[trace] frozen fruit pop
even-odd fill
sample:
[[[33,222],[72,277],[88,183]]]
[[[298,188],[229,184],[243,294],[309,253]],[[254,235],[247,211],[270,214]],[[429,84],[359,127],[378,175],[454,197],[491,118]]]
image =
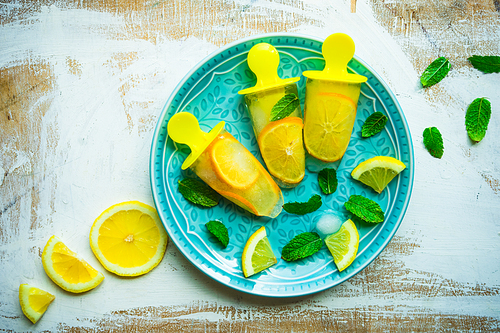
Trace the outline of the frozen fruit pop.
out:
[[[305,153],[303,145],[302,130],[303,126],[302,115],[296,82],[300,79],[299,77],[282,79],[278,76],[277,71],[280,61],[279,54],[275,47],[267,43],[259,43],[252,47],[247,56],[248,67],[257,75],[257,81],[254,87],[248,88],[237,92],[244,97],[263,159],[270,173],[281,187],[292,187],[297,185],[303,178],[305,174]]]
[[[357,105],[360,93],[361,83],[365,82],[367,77],[347,72],[347,65],[354,55],[355,47],[353,40],[347,35],[342,33],[335,33],[326,38],[322,46],[322,51],[325,62],[325,68],[321,71],[306,71],[302,73],[307,78],[304,111],[304,141],[306,149],[310,155],[324,162],[333,162],[341,159],[347,149],[352,132],[356,115]]]
[[[238,141],[228,132],[224,128],[224,121],[219,122],[208,134],[201,130],[198,121],[195,116],[187,112],[181,112],[172,116],[168,123],[167,130],[169,135],[173,141],[188,145],[192,151],[180,167],[184,170],[189,167],[199,177],[212,188],[227,199],[255,215],[262,216],[276,217],[282,211],[283,199],[281,190],[258,160]]]

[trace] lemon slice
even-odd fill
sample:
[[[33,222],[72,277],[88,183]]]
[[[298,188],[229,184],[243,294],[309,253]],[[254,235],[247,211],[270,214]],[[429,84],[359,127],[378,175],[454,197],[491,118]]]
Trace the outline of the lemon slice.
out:
[[[35,324],[43,315],[52,301],[55,299],[55,296],[43,290],[28,284],[21,284],[19,287],[19,299],[22,310],[25,315],[29,319]]]
[[[382,156],[376,156],[365,161],[359,164],[351,173],[352,178],[362,182],[363,183],[372,188],[380,194],[393,178],[406,168],[406,165],[400,161],[392,157]]]
[[[52,236],[47,243],[42,254],[42,262],[45,271],[51,280],[63,289],[70,292],[77,293],[81,293],[93,289],[102,282],[104,278],[103,274],[96,270],[74,252],[69,249],[58,237]]]
[[[211,155],[213,163],[213,167],[221,180],[234,188],[240,189],[244,189],[249,187],[256,182],[259,175],[258,162],[252,154],[247,150],[237,141],[229,136],[216,141],[212,146]]]
[[[90,232],[90,245],[95,255],[104,267],[109,271],[121,276],[136,276],[144,274],[150,271],[160,263],[164,255],[168,240],[168,236],[155,209],[138,201],[130,201],[114,205],[107,209],[95,220]]]
[[[354,260],[356,256],[359,244],[359,235],[355,224],[350,219],[343,223],[339,231],[326,237],[325,242],[334,259],[335,264],[340,272],[347,268]]]
[[[354,121],[356,114],[356,106],[351,98],[343,95],[332,93],[323,93],[318,95],[316,99],[311,101],[305,112],[304,125],[304,143],[306,148],[310,155],[320,160],[327,162],[333,162],[339,160],[345,152],[348,146],[352,132]]]
[[[249,238],[244,248],[242,256],[242,268],[244,276],[248,277],[268,268],[277,263],[277,260],[272,250],[267,236],[265,227],[261,227]]]
[[[303,125],[301,117],[288,117],[281,120],[271,122],[260,132],[258,142],[262,156],[270,174],[286,184],[297,184],[304,178],[305,172],[305,154],[303,145],[302,132]]]

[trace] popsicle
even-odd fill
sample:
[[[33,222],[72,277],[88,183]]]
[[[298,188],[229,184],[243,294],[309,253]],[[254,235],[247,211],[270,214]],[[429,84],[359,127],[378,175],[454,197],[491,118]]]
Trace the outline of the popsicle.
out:
[[[361,84],[368,79],[364,76],[347,72],[347,65],[354,55],[355,45],[353,41],[348,35],[341,33],[335,33],[326,38],[322,46],[322,53],[325,60],[325,68],[321,71],[305,71],[301,74],[307,77],[306,86],[306,93],[304,109],[304,143],[309,154],[319,160],[326,162],[335,162],[342,158],[348,146],[352,132],[356,115],[357,105],[360,93]]]
[[[179,112],[171,117],[167,126],[168,133],[172,140],[179,143],[186,144],[191,148],[191,154],[186,158],[181,167],[182,171],[189,168],[207,184],[224,197],[246,210],[256,215],[274,217],[278,216],[282,209],[283,197],[279,187],[260,163],[243,145],[224,129],[224,121],[219,122],[209,133],[202,131],[195,116],[187,112]]]
[[[302,132],[303,126],[302,115],[296,82],[300,79],[299,77],[282,79],[278,76],[277,71],[280,61],[279,54],[275,47],[267,43],[260,43],[253,46],[247,56],[248,67],[257,75],[257,81],[254,87],[238,91],[243,96],[248,109],[261,154],[269,172],[281,187],[294,187],[302,180],[305,174],[305,155]]]

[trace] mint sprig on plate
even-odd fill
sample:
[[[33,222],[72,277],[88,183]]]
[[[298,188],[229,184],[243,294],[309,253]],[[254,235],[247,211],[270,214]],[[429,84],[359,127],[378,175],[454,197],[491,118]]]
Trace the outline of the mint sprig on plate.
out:
[[[183,196],[187,200],[193,203],[206,207],[212,207],[218,204],[220,199],[220,195],[206,184],[202,182],[195,179],[190,178],[186,178],[178,182],[178,187],[179,191]]]
[[[335,192],[337,188],[338,182],[336,174],[336,170],[332,168],[323,168],[318,174],[318,182],[322,192],[325,194],[331,194]]]
[[[430,64],[424,71],[420,79],[423,87],[429,87],[439,82],[447,75],[450,70],[451,66],[449,60],[444,57],[439,57]]]
[[[423,130],[423,142],[425,146],[428,151],[433,157],[440,158],[442,157],[444,150],[443,139],[441,134],[439,130],[435,127],[430,127]]]
[[[361,219],[366,222],[373,223],[378,223],[384,221],[384,213],[381,208],[379,204],[372,200],[360,195],[351,195],[348,200],[344,205],[346,209],[357,217]]]
[[[323,242],[319,235],[315,232],[305,232],[296,236],[286,244],[283,248],[281,257],[286,261],[294,261],[300,259],[305,258],[312,255],[320,250],[323,244]]]
[[[377,111],[372,114],[367,118],[362,126],[362,137],[366,138],[374,135],[382,131],[386,124],[388,119],[382,112]]]
[[[476,142],[480,142],[484,138],[489,122],[491,115],[491,104],[489,100],[483,97],[484,98],[476,98],[469,106],[466,113],[465,120],[466,129],[470,139]]]
[[[287,212],[293,214],[300,215],[304,215],[315,211],[320,208],[322,204],[322,200],[320,195],[315,194],[306,202],[292,202],[283,204],[283,209]]]
[[[223,223],[217,220],[208,221],[205,225],[210,233],[216,237],[223,246],[225,249],[229,243],[229,239],[228,230]]]
[[[271,116],[270,121],[275,121],[283,119],[290,115],[296,108],[300,106],[300,101],[297,96],[297,95],[293,93],[289,93],[282,97],[273,107],[271,111]]]

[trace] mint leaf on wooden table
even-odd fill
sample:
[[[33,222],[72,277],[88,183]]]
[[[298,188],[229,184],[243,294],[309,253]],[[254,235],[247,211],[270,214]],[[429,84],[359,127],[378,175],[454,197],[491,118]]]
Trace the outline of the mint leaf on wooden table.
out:
[[[344,203],[346,209],[357,217],[361,219],[366,222],[373,223],[378,223],[384,221],[384,213],[378,203],[360,195],[351,195],[348,201]]]
[[[469,106],[466,113],[465,120],[466,129],[470,139],[476,142],[480,142],[485,136],[488,125],[491,115],[491,105],[490,101],[483,97],[484,98],[476,98]]]
[[[423,142],[425,146],[428,151],[433,157],[440,158],[442,157],[444,151],[443,140],[440,131],[435,127],[430,127],[423,130]]]
[[[319,235],[315,232],[305,232],[296,236],[286,244],[283,248],[281,257],[286,261],[294,261],[300,259],[305,258],[312,255],[320,250],[323,244],[323,242]]]
[[[210,233],[216,237],[220,242],[222,244],[225,249],[229,243],[229,239],[228,230],[222,222],[215,220],[214,220],[207,222],[205,225]]]
[[[323,168],[318,174],[318,182],[321,189],[324,194],[331,194],[335,192],[337,188],[338,182],[336,174],[336,170],[332,168]]]
[[[439,57],[430,64],[424,71],[420,79],[423,87],[429,87],[441,81],[448,73],[451,67],[449,60],[444,57]]]
[[[484,73],[496,73],[500,72],[500,56],[482,56],[474,55],[470,57],[469,56],[468,60],[473,66],[475,68],[483,72]]]
[[[293,214],[300,215],[304,215],[315,211],[321,207],[322,203],[321,196],[316,194],[315,194],[306,202],[297,202],[285,203],[282,208],[287,212]]]
[[[203,206],[208,207],[212,207],[217,205],[220,199],[220,195],[206,184],[202,182],[195,179],[190,178],[186,178],[178,182],[179,187],[179,191],[183,196],[187,200],[193,203]]]
[[[270,121],[274,121],[283,119],[290,115],[296,108],[300,106],[300,101],[297,96],[293,93],[289,93],[282,97],[273,107],[271,111],[271,116]]]
[[[366,138],[374,135],[380,132],[385,126],[387,122],[388,118],[382,113],[377,111],[372,114],[367,118],[362,126],[362,137]]]

